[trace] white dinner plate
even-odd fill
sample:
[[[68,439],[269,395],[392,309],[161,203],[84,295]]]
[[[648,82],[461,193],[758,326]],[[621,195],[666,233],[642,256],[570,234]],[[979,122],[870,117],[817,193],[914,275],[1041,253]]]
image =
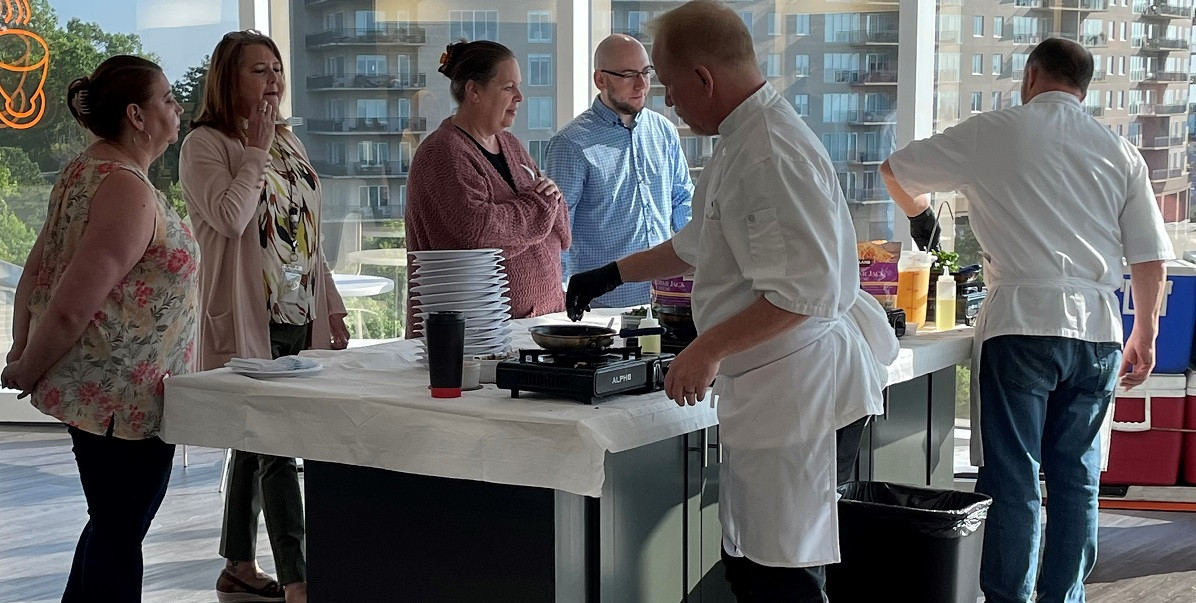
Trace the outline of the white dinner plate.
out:
[[[433,250],[407,251],[408,254],[420,259],[431,260],[469,258],[487,256],[501,256],[501,249],[492,248],[490,249],[439,250]]]
[[[418,314],[424,315],[431,312],[451,311],[456,312],[462,312],[466,318],[478,317],[500,311],[509,311],[510,307],[508,303],[500,301],[484,304],[472,304],[468,302],[451,302],[427,304],[415,304],[413,299],[413,307]]]
[[[503,287],[493,290],[452,291],[440,293],[424,293],[416,292],[411,298],[411,302],[420,305],[449,302],[488,303],[500,302],[507,299],[503,294],[509,292],[509,287]]]
[[[421,278],[429,276],[460,275],[473,278],[491,276],[500,276],[505,274],[503,267],[498,264],[486,264],[488,265],[433,267],[420,269],[418,267],[411,272],[413,278]]]
[[[501,259],[499,256],[481,256],[477,257],[472,257],[453,259],[433,259],[423,260],[417,259],[413,260],[418,270],[431,270],[451,268],[465,268],[483,266],[498,266]]]
[[[465,330],[465,336],[467,340],[474,339],[480,340],[487,339],[493,339],[503,337],[509,338],[512,332],[510,325],[506,320],[480,321],[475,321],[471,326],[471,322],[468,318]],[[422,324],[414,326],[412,332],[415,337],[423,337]]]
[[[508,285],[505,274],[488,274],[478,275],[460,274],[452,272],[443,274],[417,275],[413,276],[409,279],[411,288],[419,286],[449,283],[465,282],[481,284],[492,284],[502,286]]]
[[[465,292],[488,293],[497,293],[506,285],[489,283],[479,283],[464,281],[442,283],[427,285],[417,285],[410,288],[413,301],[426,294],[457,293]]]
[[[500,310],[483,310],[479,311],[467,310],[462,310],[466,320],[466,328],[470,326],[472,320],[474,325],[480,324],[506,318],[509,319],[509,308],[505,308]],[[417,313],[422,323],[427,317],[429,313],[420,309]]]
[[[322,365],[318,364],[314,366],[289,370],[257,370],[230,368],[232,372],[249,377],[261,379],[268,378],[277,378],[294,377],[308,375],[316,373],[322,370]]]

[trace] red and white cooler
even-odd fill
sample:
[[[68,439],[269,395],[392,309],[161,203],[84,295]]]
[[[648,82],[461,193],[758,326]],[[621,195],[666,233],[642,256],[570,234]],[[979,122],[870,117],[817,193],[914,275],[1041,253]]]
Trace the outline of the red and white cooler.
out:
[[[1144,384],[1128,391],[1116,390],[1113,408],[1113,430],[1110,443],[1108,468],[1101,476],[1101,483],[1108,485],[1129,485],[1160,486],[1175,485],[1179,478],[1180,463],[1185,435],[1180,431],[1184,426],[1185,409],[1191,399],[1187,396],[1188,378],[1183,374],[1156,374],[1149,376]]]
[[[1196,374],[1190,368],[1187,375],[1186,404],[1186,412],[1184,422],[1184,427],[1186,431],[1183,435],[1183,473],[1182,478],[1187,484],[1196,485]]]

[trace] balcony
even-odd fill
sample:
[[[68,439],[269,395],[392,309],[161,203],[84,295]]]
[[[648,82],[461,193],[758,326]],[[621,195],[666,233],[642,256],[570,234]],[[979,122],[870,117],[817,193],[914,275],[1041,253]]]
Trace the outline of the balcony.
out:
[[[1143,116],[1168,116],[1181,115],[1185,113],[1188,107],[1184,104],[1173,104],[1169,105],[1157,104],[1143,104],[1136,106],[1137,111],[1134,111],[1135,106],[1131,106],[1130,114],[1135,114]]]
[[[652,38],[649,33],[640,29],[624,29],[622,30],[616,29],[611,32],[613,33],[626,35],[635,39],[646,45],[650,43]]]
[[[1102,117],[1104,114],[1104,106],[1086,105],[1084,107],[1085,112],[1094,117]]]
[[[1091,81],[1096,82],[1105,80],[1107,76],[1106,72],[1103,70],[1094,71]]]
[[[345,90],[418,90],[426,87],[426,73],[375,74],[347,73],[343,75],[325,75],[309,76],[306,81],[306,87],[308,91],[323,91],[340,89]]]
[[[313,34],[307,35],[305,39],[306,47],[311,48],[330,45],[352,45],[356,44],[375,45],[386,44],[419,45],[426,43],[426,32],[424,28],[412,26],[405,22],[380,22],[371,27],[333,29]]]
[[[1165,149],[1186,146],[1187,141],[1185,136],[1165,136],[1149,138],[1143,138],[1140,134],[1130,140],[1140,149]]]
[[[895,30],[857,30],[838,34],[836,41],[839,42],[845,42],[854,45],[896,45],[898,42],[898,32]],[[846,38],[843,41],[837,38]]]
[[[897,82],[897,72],[894,68],[887,70],[871,70],[859,72],[856,80],[852,81],[852,85],[895,85]]]
[[[882,188],[853,188],[848,191],[847,197],[849,201],[861,203],[884,201],[888,201],[890,197],[886,189]]]
[[[882,111],[857,111],[849,120],[850,124],[859,126],[882,125],[892,125],[896,123],[896,115],[894,110],[891,109]]]
[[[1163,83],[1174,82],[1187,82],[1191,78],[1189,74],[1184,72],[1164,71],[1152,72],[1146,74],[1144,81],[1151,82],[1159,82]]]
[[[1157,3],[1141,10],[1140,15],[1145,18],[1169,20],[1172,19],[1191,19],[1193,13],[1192,8],[1164,3]]]
[[[423,117],[389,117],[385,118],[348,118],[326,119],[312,119],[307,121],[307,129],[310,134],[370,134],[387,133],[400,134],[406,132],[422,132],[427,130],[427,119]]]
[[[861,72],[857,70],[835,70],[832,74],[833,82],[838,83],[856,83],[860,80]]]
[[[319,175],[327,177],[403,177],[407,175],[410,167],[409,161],[391,161],[374,163],[346,162],[337,163],[322,161],[312,161],[312,165]]]
[[[1179,168],[1157,169],[1151,171],[1151,182],[1158,182],[1165,181],[1170,179],[1183,177],[1185,172],[1184,168],[1180,167]]]
[[[1103,48],[1108,46],[1108,37],[1105,32],[1096,33],[1057,32],[1050,34],[1050,37],[1058,37],[1074,41],[1087,48]]]
[[[849,155],[848,161],[853,164],[870,165],[880,164],[887,158],[887,154],[878,149],[867,149],[863,150],[858,150]]]
[[[1051,9],[1070,11],[1094,12],[1107,11],[1109,8],[1110,0],[1044,0],[1044,6]]]
[[[1026,45],[1031,44],[1036,44],[1041,42],[1044,36],[1039,33],[1016,33],[1011,36],[1011,38],[1014,44]]]
[[[1141,49],[1145,51],[1157,51],[1161,52],[1188,51],[1190,44],[1188,40],[1173,38],[1169,38],[1154,36],[1143,38]]]

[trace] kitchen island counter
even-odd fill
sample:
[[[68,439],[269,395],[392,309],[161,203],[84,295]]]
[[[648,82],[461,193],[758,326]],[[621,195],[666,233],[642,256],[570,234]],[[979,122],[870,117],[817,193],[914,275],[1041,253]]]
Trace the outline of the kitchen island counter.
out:
[[[310,601],[398,601],[729,601],[718,558],[721,537],[717,515],[719,453],[715,412],[709,403],[679,408],[661,392],[616,396],[592,406],[528,394],[518,399],[490,384],[449,401],[427,395],[427,373],[415,360],[414,342],[397,342],[339,352],[304,352],[325,365],[316,376],[256,380],[221,369],[167,379],[163,438],[172,442],[304,458]],[[888,408],[926,414],[921,391],[970,355],[970,328],[903,340],[901,354],[890,370]],[[876,420],[861,456],[861,476],[884,475],[886,417]],[[531,347],[524,332],[530,325],[564,322],[563,314],[516,321],[516,346]],[[616,309],[588,314],[589,323],[605,325]],[[913,440],[904,434],[893,441],[906,445]]]

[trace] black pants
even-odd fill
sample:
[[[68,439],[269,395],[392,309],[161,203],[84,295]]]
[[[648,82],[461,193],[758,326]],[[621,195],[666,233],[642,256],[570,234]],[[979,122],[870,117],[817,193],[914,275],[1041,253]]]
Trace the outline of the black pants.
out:
[[[280,584],[306,582],[305,542],[305,526],[296,459],[234,450],[231,457],[226,488],[225,507],[220,546],[220,556],[233,561],[247,561],[256,559],[258,516],[263,511]],[[296,354],[309,347],[310,325],[290,325],[273,323],[269,326],[273,358]]]
[[[63,603],[120,603],[140,601],[143,575],[142,542],[165,495],[170,477],[175,447],[155,437],[142,440],[126,440],[93,434],[72,427],[68,429],[73,442],[73,448],[86,501],[89,518],[83,529],[76,548],[70,573],[62,599]]]
[[[737,600],[742,603],[824,603],[828,600],[825,593],[825,566],[816,566],[796,568],[766,566],[742,557],[733,557],[724,549],[721,556],[726,570],[726,577]],[[840,485],[850,480],[857,457],[864,427],[869,419],[866,417],[836,431],[837,457],[837,480]]]

